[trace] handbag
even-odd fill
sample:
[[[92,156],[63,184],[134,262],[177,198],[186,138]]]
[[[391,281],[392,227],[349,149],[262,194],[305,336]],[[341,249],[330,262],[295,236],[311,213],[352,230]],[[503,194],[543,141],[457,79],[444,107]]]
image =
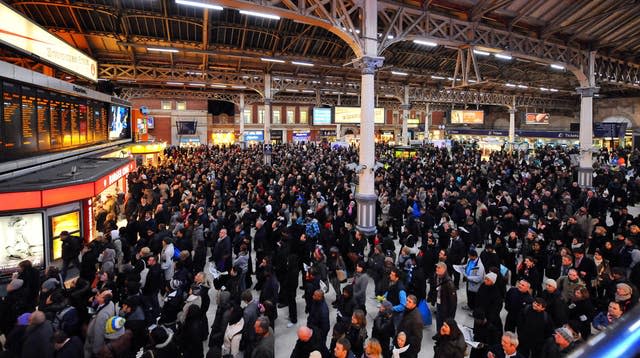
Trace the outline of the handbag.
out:
[[[425,326],[430,326],[432,323],[432,315],[427,303],[423,298],[419,303],[418,305],[418,309],[422,317],[424,327]]]
[[[337,269],[336,272],[336,276],[339,282],[342,283],[346,282],[347,280],[347,275],[344,269]]]

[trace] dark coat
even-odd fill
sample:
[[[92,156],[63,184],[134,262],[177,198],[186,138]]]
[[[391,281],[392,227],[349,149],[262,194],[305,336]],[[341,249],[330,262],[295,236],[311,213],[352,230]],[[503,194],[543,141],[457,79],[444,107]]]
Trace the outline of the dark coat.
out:
[[[461,333],[457,338],[453,339],[449,336],[443,337],[438,334],[436,338],[436,343],[434,347],[435,355],[434,353],[434,358],[463,358],[465,354],[466,350],[466,344],[463,337]]]
[[[53,351],[54,351],[52,342],[53,330],[51,323],[46,321],[41,324],[36,326],[28,326],[25,332],[22,348],[22,353],[21,357],[26,358],[49,358],[53,357]]]
[[[77,358],[83,356],[83,343],[79,337],[73,335],[68,342],[64,344],[64,346],[54,353],[54,358]]]
[[[255,347],[252,352],[251,358],[274,358],[275,354],[275,339],[274,334],[272,329],[270,327],[269,331],[269,335],[259,338]]]
[[[312,336],[306,343],[298,339],[290,356],[290,358],[309,358],[310,353],[317,350],[321,353],[323,358],[327,358],[331,357],[331,356],[326,346],[326,335],[322,335],[318,330],[314,328]]]
[[[423,336],[423,322],[422,317],[417,307],[411,310],[405,309],[403,317],[398,327],[398,332],[405,332],[407,339],[407,343],[411,347],[406,351],[417,356],[421,349],[421,345]]]
[[[313,302],[309,310],[309,315],[307,321],[308,326],[312,326],[318,329],[321,337],[327,337],[330,329],[329,312],[328,307],[325,301],[321,300],[322,301],[313,301]]]

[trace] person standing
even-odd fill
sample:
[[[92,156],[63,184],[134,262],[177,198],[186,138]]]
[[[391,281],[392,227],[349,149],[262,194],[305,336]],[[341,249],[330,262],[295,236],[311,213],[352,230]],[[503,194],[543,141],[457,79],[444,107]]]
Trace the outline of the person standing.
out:
[[[53,330],[51,323],[45,318],[45,314],[41,311],[34,311],[29,318],[29,323],[25,331],[23,339],[21,358],[48,358],[53,357],[54,348],[52,344]]]
[[[71,264],[78,269],[80,269],[79,255],[82,244],[80,238],[75,236],[71,236],[68,231],[62,231],[60,234],[60,239],[62,243],[62,256],[63,264],[61,274],[63,280],[66,280],[68,270]]]
[[[457,305],[457,294],[453,283],[447,272],[447,265],[443,262],[436,263],[435,275],[431,281],[430,290],[428,297],[429,302],[436,307],[436,316],[437,330],[439,330],[445,320],[451,318],[452,320],[455,316]]]
[[[174,246],[170,237],[164,237],[162,240],[162,252],[160,256],[160,265],[164,273],[164,277],[167,288],[173,277],[175,269],[173,259],[175,251]]]
[[[106,323],[109,318],[116,315],[114,303],[112,301],[112,290],[104,289],[99,292],[94,296],[93,305],[95,308],[95,312],[93,317],[88,324],[84,348],[84,358],[92,358],[101,350],[104,344],[104,339]]]
[[[403,284],[401,280],[400,281],[399,270],[394,266],[389,273],[389,278],[390,284],[389,288],[385,294],[385,299],[393,304],[393,318],[394,326],[397,328],[402,318],[406,303],[406,292]]]
[[[254,331],[257,338],[257,342],[251,354],[251,358],[274,358],[275,354],[275,340],[274,336],[273,331],[270,326],[270,321],[268,317],[261,316],[256,319],[254,326]]]
[[[416,309],[418,304],[416,295],[408,295],[406,301],[404,314],[398,327],[398,331],[403,331],[407,336],[407,342],[410,346],[407,351],[407,355],[417,357],[421,349],[423,334],[423,323],[421,313]]]

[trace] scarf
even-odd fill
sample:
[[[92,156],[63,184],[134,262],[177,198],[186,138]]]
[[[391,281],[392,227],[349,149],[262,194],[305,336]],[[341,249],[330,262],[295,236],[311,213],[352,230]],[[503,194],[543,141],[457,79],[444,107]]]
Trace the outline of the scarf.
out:
[[[401,354],[407,351],[410,346],[411,345],[406,345],[405,347],[399,348],[394,348],[392,352],[392,358],[399,358]]]

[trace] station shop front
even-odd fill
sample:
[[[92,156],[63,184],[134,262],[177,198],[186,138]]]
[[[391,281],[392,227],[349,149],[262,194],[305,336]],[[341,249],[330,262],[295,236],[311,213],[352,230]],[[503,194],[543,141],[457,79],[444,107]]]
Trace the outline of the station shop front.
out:
[[[30,259],[35,267],[43,268],[52,263],[58,263],[61,257],[61,249],[60,232],[65,231],[83,238],[85,242],[93,241],[97,236],[96,218],[101,210],[110,210],[127,191],[127,175],[137,167],[131,158],[83,158],[75,161],[11,179],[0,184],[0,247],[2,248],[0,256],[0,280],[6,280],[16,269],[20,261]]]

